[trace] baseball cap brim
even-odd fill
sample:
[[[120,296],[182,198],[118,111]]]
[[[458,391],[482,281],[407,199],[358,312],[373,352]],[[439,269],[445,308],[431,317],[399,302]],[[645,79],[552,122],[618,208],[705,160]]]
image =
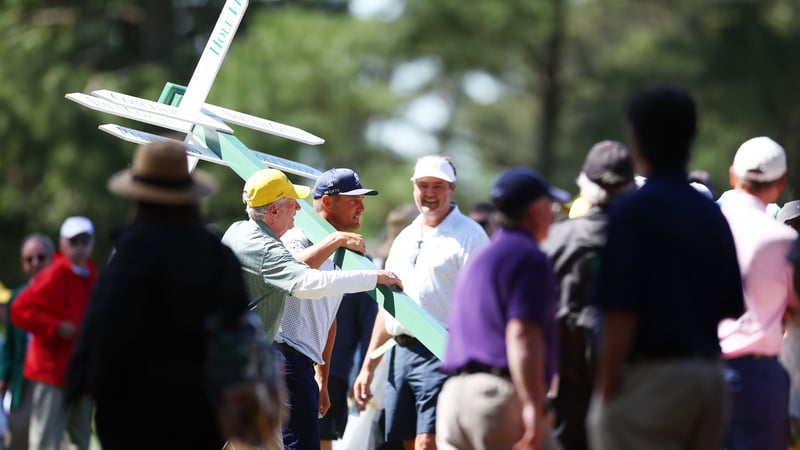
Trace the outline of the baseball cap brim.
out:
[[[571,199],[571,195],[566,191],[562,189],[555,187],[551,186],[548,190],[548,195],[556,202],[564,204],[568,203]]]
[[[346,192],[342,192],[336,195],[358,196],[356,195],[368,195],[372,196],[374,195],[378,195],[378,191],[370,189],[363,188],[361,189],[356,189]]]
[[[311,188],[307,186],[294,184],[292,182],[293,191],[289,191],[285,196],[289,198],[296,199],[303,199],[309,196],[311,192]]]

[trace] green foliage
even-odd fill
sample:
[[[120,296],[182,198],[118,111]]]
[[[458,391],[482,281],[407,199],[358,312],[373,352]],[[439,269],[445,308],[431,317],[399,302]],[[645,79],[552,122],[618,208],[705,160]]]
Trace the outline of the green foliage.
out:
[[[627,94],[652,80],[683,84],[695,94],[701,114],[701,128],[691,166],[710,172],[720,192],[727,184],[727,168],[739,143],[754,135],[770,135],[785,146],[789,155],[791,188],[784,200],[800,193],[800,92],[795,87],[800,67],[795,51],[800,45],[800,3],[790,0],[719,0],[711,2],[651,0],[473,0],[406,0],[404,13],[394,22],[360,21],[346,14],[344,0],[253,2],[207,101],[212,103],[302,128],[327,139],[324,145],[313,147],[237,127],[236,136],[253,149],[307,163],[320,169],[344,165],[358,170],[365,185],[381,190],[381,196],[367,199],[363,233],[375,241],[386,213],[394,206],[411,201],[410,177],[414,156],[396,154],[387,143],[365,138],[370,123],[404,116],[407,105],[421,95],[435,94],[450,107],[449,121],[431,132],[442,151],[456,159],[460,180],[456,197],[463,209],[486,196],[493,177],[503,168],[517,164],[535,165],[552,181],[575,192],[573,183],[588,147],[600,139],[627,140],[621,111]],[[208,36],[224,1],[201,2],[142,0],[59,2],[44,0],[9,0],[0,11],[0,103],[0,135],[4,140],[0,159],[0,224],[4,232],[0,255],[0,279],[12,286],[21,280],[17,258],[19,241],[25,233],[40,229],[54,236],[66,215],[84,214],[96,221],[98,236],[97,260],[103,260],[109,249],[109,234],[126,220],[128,203],[107,193],[105,185],[108,175],[128,165],[134,146],[98,132],[97,125],[110,122],[163,134],[164,130],[90,111],[64,99],[64,93],[109,89],[155,100],[166,81],[187,84],[197,60],[196,45]],[[242,181],[226,168],[203,163],[199,166],[219,178],[223,190],[205,204],[208,218],[222,228],[244,215],[239,200]],[[436,61],[435,73],[409,90],[392,91],[391,82],[398,65],[417,60]],[[465,88],[465,80],[476,72],[490,77],[501,88],[495,99],[479,100]]]

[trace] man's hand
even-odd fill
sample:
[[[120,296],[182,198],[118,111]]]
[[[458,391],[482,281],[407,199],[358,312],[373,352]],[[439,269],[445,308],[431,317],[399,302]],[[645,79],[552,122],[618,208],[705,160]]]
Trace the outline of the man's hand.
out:
[[[353,395],[357,411],[363,411],[373,396],[370,389],[373,376],[373,371],[368,367],[362,367],[353,385]]]
[[[397,275],[392,272],[384,270],[377,270],[378,279],[377,277],[377,283],[385,285],[391,289],[398,291],[402,291],[403,287],[402,282]]]
[[[58,326],[56,330],[56,335],[63,339],[67,339],[71,338],[75,335],[76,331],[75,325],[71,322],[66,320],[61,322]]]
[[[338,243],[338,247],[343,247],[363,255],[367,254],[364,240],[360,234],[349,232],[338,231],[333,233],[335,240]]]
[[[522,438],[511,448],[514,450],[537,450],[542,448],[544,438],[546,431],[546,418],[542,415],[537,415],[533,405],[525,405],[522,411],[522,419],[524,427],[524,432]]]
[[[318,412],[319,418],[324,417],[327,413],[331,405],[328,390],[327,388],[321,388],[319,395],[319,408]]]

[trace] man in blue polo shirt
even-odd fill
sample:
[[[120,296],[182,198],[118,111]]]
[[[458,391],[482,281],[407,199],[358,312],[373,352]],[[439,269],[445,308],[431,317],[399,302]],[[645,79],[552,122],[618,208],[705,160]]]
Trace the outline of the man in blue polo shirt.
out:
[[[546,237],[554,216],[553,201],[564,203],[570,200],[567,192],[550,187],[538,173],[523,166],[505,171],[494,184],[490,194],[497,209],[499,227],[493,234],[492,243],[469,261],[458,277],[448,322],[449,336],[443,370],[457,375],[447,381],[439,397],[436,441],[438,449],[458,449],[511,448],[516,442],[527,448],[560,449],[552,437],[544,414],[546,393],[556,365],[556,281],[550,260],[537,245]]]
[[[647,183],[635,192],[618,200],[611,211],[607,244],[602,255],[595,301],[601,313],[598,371],[594,394],[587,419],[591,448],[596,450],[671,449],[675,448],[704,450],[721,448],[729,401],[723,371],[716,325],[724,318],[738,317],[744,310],[741,278],[732,234],[718,206],[688,184],[686,170],[692,141],[696,133],[695,101],[682,89],[670,86],[654,86],[639,92],[630,99],[626,108],[626,117],[630,125],[632,154],[639,173],[647,177]]]

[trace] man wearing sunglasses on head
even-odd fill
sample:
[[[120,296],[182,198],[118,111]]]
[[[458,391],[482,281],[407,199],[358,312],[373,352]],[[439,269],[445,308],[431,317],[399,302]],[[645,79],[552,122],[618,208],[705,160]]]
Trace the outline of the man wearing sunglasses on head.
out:
[[[21,292],[11,307],[11,320],[14,325],[30,333],[32,337],[25,359],[24,374],[32,390],[32,404],[29,434],[29,447],[39,449],[59,449],[63,437],[80,450],[88,449],[91,430],[92,405],[88,397],[73,403],[68,409],[64,402],[64,386],[69,360],[97,274],[90,257],[94,246],[94,229],[91,221],[85,217],[75,216],[66,219],[60,229],[59,251],[55,255],[52,264],[35,277],[27,288]]]

